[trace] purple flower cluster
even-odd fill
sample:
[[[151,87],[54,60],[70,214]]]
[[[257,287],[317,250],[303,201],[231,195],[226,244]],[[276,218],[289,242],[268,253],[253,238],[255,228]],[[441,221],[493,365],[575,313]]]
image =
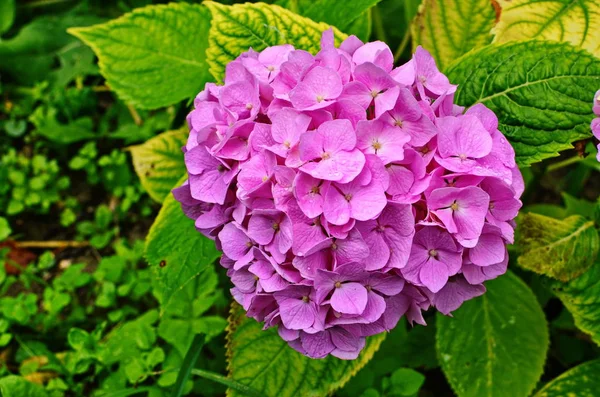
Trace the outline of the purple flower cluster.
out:
[[[592,120],[591,125],[591,129],[593,134],[596,138],[600,140],[600,89],[595,94],[593,101],[593,112],[596,117]],[[597,160],[600,161],[600,145],[598,145],[598,149]]]
[[[421,311],[433,306],[447,315],[466,300],[484,293],[483,282],[506,272],[508,258],[506,245],[514,240],[514,219],[520,207],[523,182],[515,163],[514,151],[499,130],[496,115],[481,103],[466,110],[452,103],[456,87],[438,69],[430,53],[419,47],[411,61],[394,69],[392,51],[382,42],[363,43],[351,35],[336,49],[332,30],[324,32],[320,51],[316,56],[288,45],[269,47],[259,53],[249,50],[227,66],[223,87],[209,83],[195,100],[195,108],[188,116],[190,135],[184,150],[189,180],[173,193],[200,232],[212,239],[223,252],[221,261],[233,283],[232,294],[252,318],[265,323],[265,328],[278,326],[279,335],[298,351],[315,359],[331,355],[345,359],[355,359],[365,344],[365,337],[394,328],[403,314],[411,322],[425,324]]]

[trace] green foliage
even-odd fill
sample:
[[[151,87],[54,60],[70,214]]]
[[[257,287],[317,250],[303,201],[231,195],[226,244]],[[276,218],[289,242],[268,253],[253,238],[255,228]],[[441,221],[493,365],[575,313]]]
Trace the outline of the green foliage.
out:
[[[594,0],[585,0],[574,3],[569,0],[555,0],[544,2],[540,2],[533,0],[519,0],[515,1],[501,0],[497,2],[502,11],[498,22],[493,31],[495,35],[494,43],[504,43],[512,40],[539,39],[554,41],[566,41],[585,49],[597,56],[600,56],[600,47],[594,34],[588,27],[600,25],[600,3]]]
[[[13,23],[16,13],[16,9],[15,0],[0,0],[0,35],[4,33],[9,30]]]
[[[589,221],[582,216],[576,215],[560,220],[545,216],[532,213],[524,213],[519,219],[519,238],[517,242],[520,252],[518,263],[523,268],[558,279],[564,282],[574,279],[584,273],[596,260],[600,246],[600,240],[593,221]],[[575,202],[568,198],[567,203],[574,207]],[[567,211],[575,211],[568,207]]]
[[[325,23],[317,23],[309,19],[297,15],[276,5],[271,6],[261,3],[253,4],[249,3],[227,6],[212,2],[206,2],[205,4],[212,14],[211,28],[209,34],[209,46],[206,52],[207,62],[214,78],[218,81],[222,80],[226,65],[241,53],[246,51],[251,47],[258,52],[268,46],[283,44],[292,44],[296,48],[315,53],[320,49],[319,45],[322,32],[330,27]],[[338,30],[334,29],[337,45],[346,36]]]
[[[278,336],[277,329],[262,330],[262,326],[254,320],[246,318],[243,312],[238,306],[234,306],[229,319],[228,336],[228,351],[230,378],[254,389],[266,397],[273,397],[326,395],[341,387],[370,360],[385,338],[385,334],[369,337],[366,346],[356,360],[347,361],[331,357],[319,360],[311,359],[297,352]],[[230,396],[242,395],[230,388]],[[287,374],[297,374],[292,377]]]
[[[564,373],[549,383],[534,395],[534,397],[568,397],[572,396],[583,397],[592,397],[597,394],[600,387],[600,379],[597,374],[600,373],[600,359],[595,361],[587,362],[576,367]]]
[[[514,147],[518,164],[525,166],[557,155],[558,151],[572,148],[572,142],[590,137],[591,107],[583,104],[589,102],[600,82],[600,60],[568,44],[532,41],[492,46],[488,46],[465,55],[447,68],[447,74],[451,82],[459,85],[456,97],[457,104],[469,106],[482,102],[497,114],[500,124],[499,128]]]
[[[188,133],[187,129],[165,132],[147,141],[141,145],[134,146],[130,148],[131,153],[135,170],[146,192],[157,202],[163,202],[173,187],[185,172],[185,166],[183,162],[183,154],[180,149],[186,142]]]
[[[527,285],[509,271],[506,275],[486,283],[487,292],[482,296],[466,302],[453,313],[454,318],[437,315],[437,349],[441,366],[453,389],[459,397],[478,396],[527,396],[534,388],[542,373],[549,343],[548,328],[545,317],[534,295]]]
[[[416,17],[412,22],[411,31],[413,38],[413,52],[419,44],[430,52],[435,59],[439,68],[443,70],[455,60],[472,49],[476,49],[484,46],[492,40],[491,30],[495,21],[495,12],[491,1],[485,0],[424,0]]]
[[[44,389],[40,386],[32,383],[18,376],[8,376],[0,379],[0,392],[3,397],[21,397],[25,396],[30,397],[47,397],[48,395]]]
[[[9,223],[7,219],[3,217],[0,217],[0,241],[4,240],[8,237],[9,237],[12,232],[12,230]]]
[[[203,6],[180,3],[167,5],[151,6],[134,11],[110,22],[86,28],[69,29],[69,32],[83,41],[92,48],[99,58],[100,71],[111,88],[125,101],[141,108],[152,109],[170,105],[194,96],[210,78],[205,62],[206,38],[210,22],[210,15]],[[126,52],[127,58],[121,57]]]
[[[171,194],[166,199],[146,238],[146,248],[145,255],[148,262],[154,269],[157,279],[157,291],[159,300],[164,307],[168,307],[175,293],[197,278],[219,257],[219,253],[216,249],[213,242],[196,231],[193,220],[187,218],[181,209],[179,204]]]

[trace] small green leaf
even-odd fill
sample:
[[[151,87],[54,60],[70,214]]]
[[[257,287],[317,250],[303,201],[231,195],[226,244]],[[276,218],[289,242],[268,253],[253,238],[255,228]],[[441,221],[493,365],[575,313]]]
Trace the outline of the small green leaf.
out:
[[[494,43],[504,43],[509,41],[530,39],[534,38],[551,41],[566,41],[589,51],[595,55],[600,57],[600,47],[597,33],[592,27],[600,26],[600,3],[595,0],[547,0],[543,1],[535,0],[497,0],[501,10],[499,21],[491,33],[495,33]]]
[[[42,386],[30,382],[21,377],[13,375],[9,375],[0,379],[0,395],[3,397],[47,397],[48,395]]]
[[[594,342],[600,346],[600,262],[596,262],[592,267],[580,276],[566,283],[562,283],[558,281],[552,281],[551,288],[554,294],[558,297],[573,316],[576,326],[583,331],[589,334]]]
[[[413,396],[419,391],[425,380],[425,376],[414,370],[407,368],[399,368],[393,372],[390,378],[390,382],[389,395],[394,396]]]
[[[15,0],[0,0],[0,35],[6,32],[12,26],[16,13]]]
[[[254,389],[266,397],[286,397],[325,396],[340,388],[371,359],[385,337],[385,334],[380,334],[367,339],[367,345],[356,360],[342,360],[332,357],[319,360],[311,359],[292,349],[278,334],[275,328],[263,330],[262,325],[252,319],[246,318],[244,312],[234,305],[229,321],[228,350],[230,378]],[[244,395],[230,388],[228,395],[232,397]]]
[[[575,215],[560,220],[533,213],[525,213],[520,216],[518,221],[519,229],[517,244],[520,254],[517,260],[518,264],[525,269],[549,276],[565,282],[573,279],[584,273],[595,262],[600,246],[600,239],[592,221],[588,221],[583,216]]]
[[[321,34],[331,26],[325,23],[318,23],[275,5],[269,5],[262,3],[251,4],[247,3],[228,6],[210,1],[204,3],[213,16],[209,36],[209,47],[206,52],[207,61],[210,66],[210,71],[217,81],[221,81],[224,75],[225,66],[242,53],[247,51],[250,47],[256,51],[260,51],[269,46],[284,44],[292,44],[295,48],[315,53],[319,50]],[[347,36],[334,28],[337,44]]]
[[[185,172],[185,167],[181,147],[185,145],[188,134],[187,127],[179,130],[165,132],[151,139],[140,145],[130,147],[134,167],[143,187],[154,200],[162,203],[175,184]]]
[[[592,397],[597,396],[600,386],[600,377],[597,375],[600,374],[600,360],[594,360],[579,365],[565,372],[550,382],[535,394],[534,397]]]
[[[568,44],[537,41],[527,41],[488,46],[465,55],[448,67],[446,71],[451,82],[459,85],[456,95],[456,103],[467,107],[481,102],[495,112],[499,119],[499,128],[514,147],[518,164],[524,166],[558,155],[559,151],[572,148],[572,142],[591,137],[590,124],[592,119],[591,98],[600,85],[600,60],[587,52],[576,48]]]
[[[441,366],[451,386],[459,397],[473,397],[486,396],[490,397],[521,396],[525,397],[533,390],[542,373],[549,343],[548,326],[543,312],[533,293],[525,283],[512,273],[508,273],[486,283],[487,291],[484,295],[466,302],[449,317],[438,314],[437,319],[437,348]]]
[[[9,223],[6,218],[2,217],[0,217],[0,241],[2,241],[9,237],[12,232],[12,230]]]
[[[490,32],[495,22],[495,15],[494,8],[489,0],[424,0],[416,16],[411,25],[411,32],[413,36],[413,52],[419,44],[431,53],[437,63],[438,67],[442,70],[456,59],[473,49],[480,48],[491,42],[492,38]]]
[[[91,47],[99,58],[100,71],[106,79],[109,86],[125,101],[141,108],[152,109],[170,105],[191,97],[198,93],[210,78],[205,61],[210,15],[207,9],[201,5],[194,5],[183,3],[174,3],[167,5],[157,5],[141,8],[107,23],[86,28],[69,29],[69,32],[83,41]]]
[[[344,3],[343,6],[336,0],[281,0],[276,2],[277,5],[284,7],[296,14],[310,19],[317,22],[324,22],[338,28],[342,31],[355,34],[356,33],[348,29],[357,19],[364,19],[365,12],[382,0],[355,0]]]
[[[198,232],[194,226],[194,221],[186,217],[179,204],[170,193],[166,199],[146,238],[145,257],[153,268],[156,275],[156,291],[163,310],[169,305],[174,293],[182,289],[187,284],[195,279],[220,256],[213,242]],[[184,181],[180,181],[177,186],[181,185]]]

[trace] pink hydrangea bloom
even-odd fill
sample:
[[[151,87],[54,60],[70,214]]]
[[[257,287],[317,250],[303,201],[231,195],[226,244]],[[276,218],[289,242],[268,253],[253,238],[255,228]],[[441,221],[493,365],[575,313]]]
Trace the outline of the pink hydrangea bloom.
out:
[[[484,282],[505,273],[508,261],[506,245],[514,240],[514,220],[521,206],[522,179],[515,162],[513,149],[499,130],[496,115],[482,104],[465,109],[452,103],[456,89],[438,69],[431,55],[420,46],[412,60],[394,69],[392,52],[383,42],[363,43],[352,35],[336,49],[331,29],[323,34],[321,51],[315,56],[287,45],[247,52],[227,66],[224,86],[210,84],[198,95],[188,119],[190,134],[184,150],[189,180],[173,192],[186,215],[195,220],[196,229],[213,240],[223,252],[222,262],[233,285],[231,294],[250,316],[264,323],[265,328],[277,327],[280,336],[293,348],[310,357],[321,358],[331,355],[344,359],[355,359],[365,345],[365,337],[393,329],[403,315],[411,323],[425,324],[422,312],[432,307],[448,315],[465,301],[485,292]],[[600,115],[600,98],[596,98],[594,111]],[[599,118],[591,126],[600,135]]]
[[[593,112],[596,117],[592,120],[591,125],[591,129],[595,137],[600,140],[600,89],[595,94],[593,101]],[[598,145],[598,149],[597,160],[600,161],[600,145]]]

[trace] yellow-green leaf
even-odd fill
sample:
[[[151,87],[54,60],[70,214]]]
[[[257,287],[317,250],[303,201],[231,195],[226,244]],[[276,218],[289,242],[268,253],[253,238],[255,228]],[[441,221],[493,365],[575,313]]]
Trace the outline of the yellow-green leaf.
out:
[[[283,341],[275,328],[263,330],[261,324],[247,317],[238,305],[233,305],[229,320],[228,335],[228,346],[229,372],[232,379],[250,387],[265,397],[306,397],[325,396],[340,388],[371,359],[385,338],[385,334],[376,335],[367,339],[367,344],[356,360],[342,360],[332,357],[317,360],[306,357],[288,346],[287,342]],[[229,389],[228,396],[243,396],[239,392]]]
[[[209,34],[209,47],[206,52],[207,61],[210,66],[210,71],[217,81],[222,81],[226,65],[242,53],[250,48],[259,51],[269,46],[284,44],[291,44],[296,48],[315,53],[319,50],[321,34],[330,27],[328,24],[315,22],[276,5],[269,5],[262,3],[247,3],[228,6],[213,2],[205,2],[212,15],[211,28]],[[334,28],[335,37],[338,44],[347,36]]]
[[[579,365],[565,372],[550,382],[533,396],[535,397],[593,397],[597,396],[600,389],[600,360],[593,360]]]
[[[496,35],[493,42],[500,43],[516,40],[523,40],[533,38],[554,41],[565,41],[585,49],[597,56],[600,56],[600,44],[598,28],[600,24],[600,2],[596,0],[548,0],[544,1],[534,0],[498,0],[501,10],[500,20],[492,32]]]
[[[524,268],[566,282],[578,277],[591,267],[595,261],[600,247],[600,240],[593,221],[589,221],[582,216],[574,215],[561,220],[533,213],[526,213],[521,215],[518,223],[519,227],[517,246],[521,252],[517,260],[519,265]]]
[[[183,128],[179,130],[168,131],[150,139],[141,145],[132,146],[130,149],[135,170],[144,188],[155,201],[162,203],[175,184],[185,172],[185,168],[183,156],[181,149],[185,144],[188,134],[187,128]]]
[[[494,25],[495,19],[495,13],[491,0],[424,0],[420,7],[416,16],[411,25],[411,32],[413,36],[413,51],[419,44],[430,52],[437,62],[438,67],[442,70],[449,64],[462,55],[473,49],[481,47],[489,43],[492,39],[490,32]]]

